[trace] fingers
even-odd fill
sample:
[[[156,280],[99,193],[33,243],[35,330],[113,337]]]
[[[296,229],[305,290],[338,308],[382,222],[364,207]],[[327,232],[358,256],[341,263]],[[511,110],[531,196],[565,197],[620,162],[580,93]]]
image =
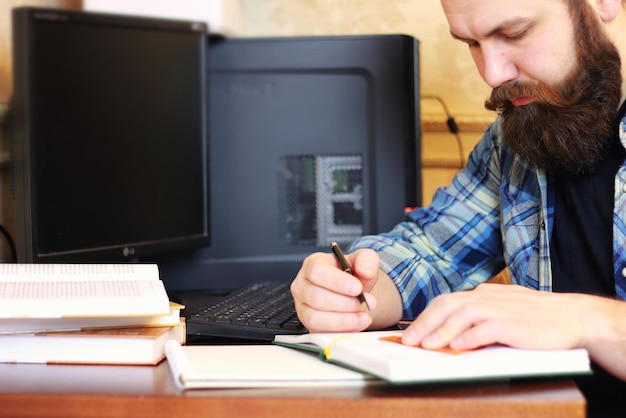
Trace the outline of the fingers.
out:
[[[343,312],[340,313],[334,312],[313,310],[305,305],[298,312],[298,316],[309,332],[358,332],[364,330],[370,325],[372,320],[371,316],[364,312],[347,313]]]
[[[293,290],[296,310],[300,320],[310,332],[354,332],[363,330],[371,324],[372,318],[365,312],[355,296],[338,293],[318,286],[309,285],[299,290]],[[371,309],[375,308],[375,300],[366,294]]]
[[[524,332],[522,327],[519,327],[510,320],[493,319],[489,319],[478,323],[464,331],[451,340],[449,344],[450,348],[461,350],[467,350],[476,348],[499,342],[520,348],[526,348],[526,343],[532,341],[523,337]]]
[[[456,339],[455,344],[460,344],[459,337],[466,331],[477,324],[487,315],[487,307],[474,302],[469,298],[459,298],[460,294],[451,294],[438,297],[433,302],[405,331],[403,338],[404,344],[421,345],[427,348],[438,348],[450,346],[452,341]]]
[[[378,253],[370,250],[362,250],[348,256],[350,261],[352,262],[353,270],[356,275],[361,281],[365,291],[370,291],[375,283],[379,273],[380,261]]]
[[[373,256],[358,252],[346,256],[358,278],[351,275],[340,269],[334,256],[326,253],[315,253],[305,259],[301,268],[291,285],[291,289],[299,319],[312,332],[347,332],[360,331],[368,327],[372,323],[372,318],[364,312],[356,297],[365,289],[360,280],[363,275],[370,288],[375,280],[369,277],[373,259],[374,264],[378,262],[377,255]],[[377,303],[371,295],[365,294],[372,309]]]
[[[363,291],[363,285],[359,279],[341,270],[336,260],[331,254],[321,253],[314,253],[305,259],[302,267],[298,273],[292,287],[292,292],[296,291],[296,296],[306,297],[306,293],[301,294],[299,291],[308,291],[310,286],[322,288],[341,295],[355,297]],[[350,255],[346,258],[351,259]],[[319,302],[324,303],[323,299]]]
[[[405,331],[403,338],[404,344],[421,345],[427,348],[439,348],[448,346],[454,349],[471,349],[496,343],[503,344],[519,348],[540,349],[561,349],[581,346],[584,332],[584,321],[577,320],[580,308],[576,303],[580,296],[537,291],[513,285],[492,285],[480,285],[476,290],[448,294],[437,297]]]
[[[519,302],[529,296],[528,292],[537,292],[517,286],[488,284],[479,286],[473,291],[454,293],[438,296],[405,331],[403,338],[404,344],[417,345],[422,345],[427,348],[439,348],[447,346],[459,349],[469,349],[501,341],[504,337],[502,325],[503,320],[516,316],[519,309]]]

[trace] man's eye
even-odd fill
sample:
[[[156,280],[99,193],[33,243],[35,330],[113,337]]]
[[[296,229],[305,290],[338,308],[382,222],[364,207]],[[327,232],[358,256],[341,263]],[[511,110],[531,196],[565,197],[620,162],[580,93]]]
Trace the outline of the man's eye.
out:
[[[521,39],[526,35],[527,31],[526,30],[522,30],[524,31],[517,32],[513,34],[507,35],[509,34],[503,34],[504,38],[505,38],[508,40],[512,40],[512,41]]]

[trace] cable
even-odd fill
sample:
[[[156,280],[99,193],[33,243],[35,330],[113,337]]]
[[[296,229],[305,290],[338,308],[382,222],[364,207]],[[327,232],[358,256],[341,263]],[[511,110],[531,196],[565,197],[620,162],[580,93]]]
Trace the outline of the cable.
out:
[[[460,168],[465,168],[465,157],[462,140],[459,132],[459,128],[454,118],[450,113],[448,108],[445,102],[441,97],[434,95],[421,95],[420,98],[423,99],[429,99],[438,101],[441,105],[445,113],[446,117],[446,122],[449,132],[455,136],[459,153],[460,163]]]
[[[13,239],[8,231],[1,225],[0,226],[0,232],[5,238],[9,246],[13,262],[17,262],[17,253],[15,244]]]

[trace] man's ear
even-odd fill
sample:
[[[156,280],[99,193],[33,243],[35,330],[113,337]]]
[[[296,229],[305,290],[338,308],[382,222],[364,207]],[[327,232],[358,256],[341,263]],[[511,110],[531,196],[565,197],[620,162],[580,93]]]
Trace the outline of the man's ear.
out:
[[[592,5],[596,10],[600,18],[604,22],[610,22],[617,18],[620,13],[626,12],[626,8],[624,6],[623,0],[591,0]]]

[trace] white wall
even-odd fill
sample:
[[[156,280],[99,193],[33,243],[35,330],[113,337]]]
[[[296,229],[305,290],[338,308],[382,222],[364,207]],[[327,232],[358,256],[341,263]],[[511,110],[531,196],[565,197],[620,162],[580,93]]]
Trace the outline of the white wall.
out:
[[[83,10],[124,14],[183,20],[202,21],[208,23],[211,32],[224,34],[230,36],[237,36],[243,32],[242,24],[242,9],[240,0],[83,0]]]

